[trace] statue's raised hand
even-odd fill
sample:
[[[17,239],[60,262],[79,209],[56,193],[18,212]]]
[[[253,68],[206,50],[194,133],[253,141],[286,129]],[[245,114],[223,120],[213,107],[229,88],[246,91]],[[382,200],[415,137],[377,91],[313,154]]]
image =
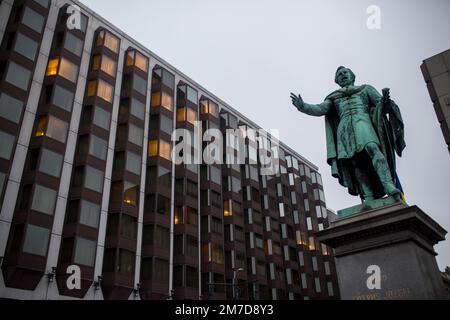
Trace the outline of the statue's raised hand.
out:
[[[304,103],[303,99],[302,99],[301,95],[297,95],[293,93],[291,93],[292,104],[298,109],[301,109],[303,107]]]

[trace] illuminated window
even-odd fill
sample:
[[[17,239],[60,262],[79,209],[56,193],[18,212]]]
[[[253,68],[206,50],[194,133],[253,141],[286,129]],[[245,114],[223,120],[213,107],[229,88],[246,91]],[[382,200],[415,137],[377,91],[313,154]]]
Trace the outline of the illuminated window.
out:
[[[138,201],[139,188],[140,187],[135,184],[125,181],[124,184],[124,197],[123,199],[124,203],[132,206],[136,206]]]
[[[48,118],[46,117],[40,117],[38,121],[38,123],[36,129],[35,136],[37,137],[41,137],[45,135],[46,127]]]
[[[164,158],[168,160],[171,160],[171,145],[170,143],[163,140],[150,140],[149,143],[149,149],[148,153],[149,157],[156,156],[160,155],[159,156]]]
[[[93,71],[100,70],[108,74],[109,75],[114,77],[116,74],[116,62],[112,59],[105,55],[97,55],[93,57],[92,68]]]
[[[179,107],[177,110],[177,120],[178,122],[182,122],[186,121],[186,108],[184,107]]]
[[[218,105],[215,103],[211,101],[207,100],[203,100],[202,102],[201,100],[201,110],[202,114],[211,114],[217,117],[218,117]]]
[[[87,91],[88,91],[87,95],[90,97],[93,96],[97,96],[108,102],[112,102],[113,98],[113,86],[106,82],[100,79],[98,80],[92,80],[88,82],[88,87]]]
[[[128,53],[127,51],[126,65],[129,66],[135,66],[145,72],[147,72],[148,66],[148,59],[138,52],[136,51],[129,51]]]
[[[172,96],[164,92],[162,92],[162,94],[160,91],[152,93],[151,104],[152,107],[157,107],[161,106],[170,111],[174,110],[173,109],[173,101]]]
[[[156,92],[152,93],[151,100],[151,106],[154,107],[159,107],[161,104],[161,92],[157,91],[159,92]]]
[[[230,200],[225,200],[223,203],[223,209],[224,217],[227,217],[232,216],[232,209],[230,204]]]
[[[160,156],[168,160],[171,160],[171,145],[170,143],[163,140],[160,140],[160,148],[159,152]]]
[[[108,48],[115,53],[118,53],[119,49],[119,39],[110,33],[105,31],[106,30],[101,30],[103,31],[100,31],[97,37],[96,44],[96,46],[104,46]]]
[[[172,96],[171,96],[163,91],[162,96],[161,106],[165,108],[170,111],[174,110],[173,109],[173,103]]]
[[[197,114],[196,111],[190,108],[187,108],[187,121],[191,123],[191,124],[195,124],[196,118],[197,118]]]
[[[174,223],[176,225],[182,224],[184,223],[183,218],[184,207],[180,206],[178,206],[175,208]]]
[[[149,143],[148,149],[149,149],[148,153],[149,157],[156,156],[158,155],[158,140],[150,140]]]
[[[314,237],[309,237],[309,250],[312,251],[316,250],[315,242]]]
[[[56,58],[50,59],[48,65],[46,75],[49,76],[59,75],[63,77],[72,82],[76,82],[78,74],[78,66],[64,58],[58,58],[60,57]]]
[[[52,116],[43,116],[38,119],[38,121],[35,132],[35,136],[38,137],[46,136],[61,142],[64,143],[66,142],[67,133],[68,129],[68,123],[57,118]]]

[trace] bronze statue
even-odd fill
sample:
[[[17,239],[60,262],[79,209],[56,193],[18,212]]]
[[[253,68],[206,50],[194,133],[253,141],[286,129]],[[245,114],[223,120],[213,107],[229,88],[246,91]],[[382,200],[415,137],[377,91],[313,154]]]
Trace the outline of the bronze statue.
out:
[[[395,152],[400,158],[405,147],[404,134],[404,126],[399,108],[390,98],[390,89],[383,89],[382,95],[373,87],[369,85],[355,86],[355,74],[349,69],[341,66],[336,71],[335,82],[342,88],[335,91],[326,97],[323,103],[315,105],[305,103],[300,95],[291,94],[293,105],[301,112],[314,116],[325,116],[327,147],[327,160],[331,168],[333,176],[338,179],[340,184],[348,189],[349,193],[353,195],[359,195],[364,203],[389,195],[400,201],[399,181],[396,172],[396,159]]]

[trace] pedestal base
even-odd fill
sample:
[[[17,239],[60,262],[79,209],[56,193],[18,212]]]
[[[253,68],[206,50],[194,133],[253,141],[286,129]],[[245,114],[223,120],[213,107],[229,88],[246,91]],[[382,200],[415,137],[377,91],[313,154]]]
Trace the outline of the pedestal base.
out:
[[[403,204],[396,204],[335,220],[329,228],[317,233],[318,240],[335,249],[336,266],[342,300],[390,300],[413,299],[450,299],[445,290],[435,258],[434,245],[445,239],[446,231],[416,206],[409,207]]]

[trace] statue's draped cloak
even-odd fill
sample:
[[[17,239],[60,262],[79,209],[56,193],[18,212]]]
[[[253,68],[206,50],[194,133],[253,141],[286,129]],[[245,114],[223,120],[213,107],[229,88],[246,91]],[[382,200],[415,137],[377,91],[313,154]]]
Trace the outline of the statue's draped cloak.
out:
[[[373,126],[380,143],[380,148],[388,162],[394,182],[397,177],[396,170],[396,163],[395,154],[401,156],[406,145],[404,139],[404,125],[399,108],[391,99],[387,105],[383,105],[382,98],[376,105],[369,99],[369,104],[368,109]],[[332,107],[325,116],[325,120],[327,147],[327,162],[331,166],[332,176],[338,179],[339,183],[343,186],[347,188],[349,193],[353,195],[360,195],[361,191],[356,179],[352,160],[348,159],[341,159],[338,157],[337,142],[337,130],[339,122],[339,117],[335,107]],[[375,197],[382,197],[384,193],[383,187],[376,177],[374,176],[370,179],[373,184],[372,188]],[[361,162],[371,167],[370,160],[365,154],[357,155]],[[345,94],[341,90],[337,90],[326,98],[332,100],[337,96]],[[373,173],[373,169],[365,171]],[[360,88],[364,89],[365,85]]]

